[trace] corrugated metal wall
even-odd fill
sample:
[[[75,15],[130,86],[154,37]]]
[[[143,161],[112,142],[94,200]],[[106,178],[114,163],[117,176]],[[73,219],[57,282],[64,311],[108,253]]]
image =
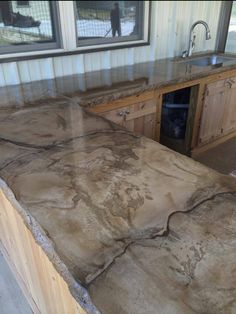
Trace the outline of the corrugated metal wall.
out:
[[[117,50],[77,55],[41,59],[0,64],[0,86],[12,85],[22,83],[39,80],[47,79],[98,70],[127,65],[131,65],[135,63],[142,62],[181,55],[182,51],[187,48],[190,26],[197,20],[202,19],[208,23],[211,31],[211,40],[206,41],[204,36],[205,34],[202,25],[197,26],[197,38],[195,51],[211,50],[215,49],[217,30],[220,10],[222,1],[152,1],[151,19],[151,45],[142,47],[121,49]]]

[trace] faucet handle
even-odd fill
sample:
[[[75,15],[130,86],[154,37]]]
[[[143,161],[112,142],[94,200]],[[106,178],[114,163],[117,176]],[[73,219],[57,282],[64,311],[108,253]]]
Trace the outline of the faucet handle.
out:
[[[196,47],[195,46],[196,35],[194,35],[192,41],[192,48]]]
[[[209,29],[206,33],[206,40],[212,39],[211,38],[210,31]]]

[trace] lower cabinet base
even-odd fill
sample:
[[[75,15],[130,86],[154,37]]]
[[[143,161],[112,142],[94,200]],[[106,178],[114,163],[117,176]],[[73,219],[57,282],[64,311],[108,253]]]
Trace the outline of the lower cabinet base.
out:
[[[214,141],[209,143],[202,146],[199,146],[195,148],[191,151],[191,156],[194,157],[195,157],[204,152],[217,146],[234,137],[236,137],[236,129],[235,131],[228,134],[215,140]]]

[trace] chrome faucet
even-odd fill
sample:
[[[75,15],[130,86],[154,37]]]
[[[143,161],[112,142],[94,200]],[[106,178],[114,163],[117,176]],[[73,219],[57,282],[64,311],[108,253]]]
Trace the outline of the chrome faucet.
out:
[[[206,40],[207,40],[211,39],[210,30],[208,25],[205,21],[199,20],[200,21],[196,21],[191,27],[189,37],[189,41],[188,50],[185,50],[182,54],[182,58],[191,56],[195,46],[195,43],[196,35],[193,35],[194,28],[199,24],[201,24],[205,27],[206,31]]]

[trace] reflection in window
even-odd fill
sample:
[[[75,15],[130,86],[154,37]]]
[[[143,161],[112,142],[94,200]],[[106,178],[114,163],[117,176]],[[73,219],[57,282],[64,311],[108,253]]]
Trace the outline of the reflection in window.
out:
[[[55,37],[53,29],[52,12],[52,8],[49,1],[30,1],[30,6],[28,1],[0,1],[0,46],[1,50],[4,46],[8,47],[13,45],[28,44],[33,44],[49,42],[55,41]]]
[[[17,3],[18,8],[20,6],[29,6],[29,1],[16,1]]]
[[[143,33],[144,1],[76,1],[77,25],[77,32],[79,45],[95,44],[104,43],[142,39]]]
[[[229,26],[227,39],[226,43],[225,52],[236,52],[236,1],[233,1],[232,9],[231,14],[230,22]]]

